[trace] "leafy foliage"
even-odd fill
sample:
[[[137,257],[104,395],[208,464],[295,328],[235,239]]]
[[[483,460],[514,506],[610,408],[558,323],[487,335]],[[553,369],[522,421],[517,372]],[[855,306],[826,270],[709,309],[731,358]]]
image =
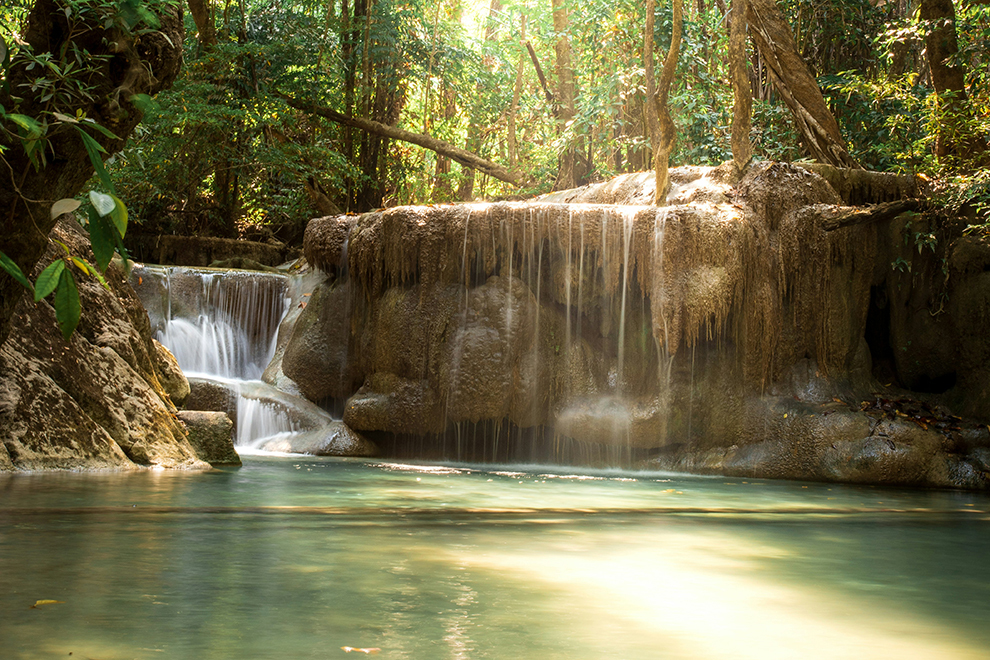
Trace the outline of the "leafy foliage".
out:
[[[103,0],[99,2],[66,2],[63,9],[69,38],[59,52],[35,52],[30,45],[15,37],[23,27],[29,5],[17,2],[0,13],[0,28],[12,37],[10,46],[5,35],[0,53],[0,83],[14,104],[12,111],[0,105],[0,131],[20,145],[35,170],[43,173],[51,158],[57,158],[53,138],[68,131],[77,135],[96,173],[96,184],[83,200],[61,199],[51,205],[51,218],[83,208],[97,267],[70,254],[66,246],[60,244],[66,255],[43,269],[33,285],[9,255],[0,254],[0,266],[18,282],[33,292],[35,302],[51,296],[62,333],[67,342],[77,326],[81,311],[74,270],[108,285],[102,276],[115,252],[127,257],[123,242],[128,222],[127,208],[119,197],[103,162],[107,150],[91,135],[95,133],[116,140],[117,136],[87,116],[79,107],[95,101],[95,77],[110,55],[96,56],[86,50],[74,37],[88,32],[95,23],[133,39],[156,29],[159,24],[153,9],[158,0],[148,2]],[[30,115],[16,111],[27,95],[42,104],[43,109]],[[12,90],[10,73],[16,69],[35,73]],[[0,160],[13,172],[4,155],[4,147],[0,143]]]

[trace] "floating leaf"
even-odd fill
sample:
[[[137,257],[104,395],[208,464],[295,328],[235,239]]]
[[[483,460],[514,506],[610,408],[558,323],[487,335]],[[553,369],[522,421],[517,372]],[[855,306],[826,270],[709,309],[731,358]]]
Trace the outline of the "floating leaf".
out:
[[[61,275],[58,287],[55,293],[54,303],[56,318],[59,323],[64,339],[68,341],[76,328],[81,315],[81,306],[77,286],[70,270],[64,269]]]
[[[17,281],[23,286],[31,291],[35,290],[33,286],[23,273],[16,263],[9,258],[4,253],[0,252],[0,266]]]
[[[45,605],[58,604],[62,604],[65,602],[63,601],[48,599],[38,599],[34,604],[30,606],[30,609],[34,609],[40,606]]]
[[[354,652],[363,653],[367,655],[378,654],[382,649],[375,647],[366,648],[362,648],[347,646],[342,646],[341,649],[345,652],[349,653]]]
[[[89,198],[93,206],[101,217],[109,214],[113,211],[116,204],[113,196],[98,192],[94,190],[89,190]]]
[[[71,198],[64,198],[54,203],[51,209],[51,218],[54,219],[64,214],[73,212],[78,209],[81,204],[78,200]]]
[[[47,266],[38,277],[36,283],[34,298],[36,302],[45,298],[55,290],[58,285],[61,275],[65,267],[65,262],[60,259]]]

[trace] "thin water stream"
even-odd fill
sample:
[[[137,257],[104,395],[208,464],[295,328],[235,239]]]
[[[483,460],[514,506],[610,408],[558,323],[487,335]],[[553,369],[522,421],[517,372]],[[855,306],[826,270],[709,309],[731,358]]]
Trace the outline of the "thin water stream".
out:
[[[990,652],[990,564],[990,499],[981,494],[895,490],[629,472],[598,473],[567,468],[428,465],[347,459],[247,455],[244,468],[200,473],[167,472],[0,475],[0,656],[11,659],[68,658],[120,659],[345,658],[344,646],[381,649],[376,657],[414,659],[467,658],[658,658],[669,659],[782,658],[985,658]]]

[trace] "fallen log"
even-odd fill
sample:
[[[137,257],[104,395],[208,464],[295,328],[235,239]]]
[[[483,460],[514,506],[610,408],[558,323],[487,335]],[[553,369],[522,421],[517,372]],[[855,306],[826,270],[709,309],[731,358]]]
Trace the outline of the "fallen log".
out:
[[[901,174],[837,167],[822,163],[797,163],[795,164],[826,179],[832,187],[840,196],[845,204],[855,206],[880,203],[928,196],[930,190],[928,180],[919,175]]]
[[[817,212],[821,228],[825,231],[832,231],[850,226],[883,221],[892,219],[906,212],[914,212],[922,208],[923,200],[915,199],[906,199],[874,205],[867,207],[845,207],[829,205],[821,205]]]
[[[501,181],[517,186],[523,185],[519,176],[504,167],[444,141],[423,134],[415,133],[371,120],[348,116],[326,107],[306,102],[276,91],[276,95],[283,99],[292,107],[307,113],[320,116],[342,125],[352,127],[373,134],[417,145],[449,158],[463,166],[477,170]]]

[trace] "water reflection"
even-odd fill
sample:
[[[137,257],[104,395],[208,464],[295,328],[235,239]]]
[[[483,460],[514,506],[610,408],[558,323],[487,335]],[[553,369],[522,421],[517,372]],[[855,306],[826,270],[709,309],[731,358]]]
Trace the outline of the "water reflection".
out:
[[[491,468],[285,457],[247,458],[244,469],[198,473],[17,475],[0,478],[0,646],[4,658],[74,657],[111,658],[324,658],[342,655],[341,646],[380,647],[382,658],[855,658],[978,658],[990,653],[986,618],[990,610],[990,517],[986,497],[968,493],[921,492],[647,474],[562,472],[538,466]],[[30,609],[38,598],[65,602]]]

